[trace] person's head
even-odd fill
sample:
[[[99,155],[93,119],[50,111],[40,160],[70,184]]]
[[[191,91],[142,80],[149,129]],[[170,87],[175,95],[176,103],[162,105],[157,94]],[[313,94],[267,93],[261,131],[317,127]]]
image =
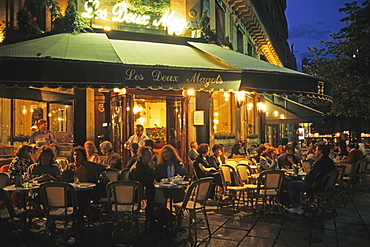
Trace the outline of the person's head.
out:
[[[143,146],[148,146],[154,149],[155,149],[155,145],[154,141],[150,139],[146,139],[145,141],[144,139]]]
[[[341,137],[343,140],[347,140],[348,138],[348,134],[343,133],[342,132]]]
[[[15,156],[19,157],[20,158],[28,159],[29,157],[30,151],[31,153],[32,147],[29,145],[21,145],[17,150]]]
[[[323,144],[319,144],[318,146],[317,144],[317,147],[315,151],[315,156],[319,158],[321,158],[323,156],[328,156],[330,152],[330,146],[328,145]]]
[[[285,153],[288,154],[293,154],[294,153],[294,149],[292,144],[287,144],[285,147]]]
[[[100,146],[101,153],[104,155],[108,155],[110,151],[111,152],[113,150],[113,146],[111,142],[107,141],[102,142],[99,146]]]
[[[86,150],[81,146],[78,146],[74,148],[72,152],[72,157],[74,162],[79,165],[86,162],[87,160]]]
[[[198,153],[201,155],[205,156],[209,154],[209,150],[210,148],[208,144],[207,143],[203,143],[199,145],[198,149]]]
[[[265,145],[262,144],[260,145],[256,148],[256,152],[259,154],[262,154],[264,150],[266,150],[267,149]]]
[[[168,144],[168,145],[163,146],[161,150],[160,151],[159,158],[158,162],[161,164],[166,164],[173,163],[170,161],[173,161],[175,163],[181,162],[182,161],[177,151],[173,146]]]
[[[192,141],[191,143],[190,141],[190,145],[191,149],[193,149],[197,150],[198,148],[199,147],[197,142],[196,141]]]
[[[275,152],[276,152],[274,147],[269,147],[267,148],[263,151],[262,156],[266,156],[271,158]]]
[[[221,145],[217,144],[216,144],[212,147],[212,150],[213,154],[217,157],[221,155],[223,152],[223,147]]]
[[[47,126],[47,121],[43,119],[39,119],[37,123],[37,126],[40,131],[42,131],[46,130]]]
[[[55,153],[51,146],[47,146],[49,145],[45,145],[40,147],[36,155],[36,159],[38,163],[39,162],[43,165],[51,165],[54,161],[55,157]]]
[[[144,128],[143,125],[138,124],[138,125],[135,126],[135,134],[140,137],[143,133],[144,132]]]
[[[352,142],[350,143],[346,146],[348,151],[352,150],[353,149],[357,149],[357,145],[354,143]]]
[[[99,153],[98,152],[98,151],[95,145],[92,141],[87,141],[84,143],[84,147],[86,151],[86,154],[89,156],[93,154]]]
[[[152,159],[155,154],[152,148],[150,147],[144,146],[140,148],[139,147],[138,153],[138,157],[137,155],[138,160],[144,163],[144,164],[148,164]]]
[[[133,154],[133,155],[137,154],[139,148],[139,144],[137,143],[131,143],[130,146],[130,150]]]

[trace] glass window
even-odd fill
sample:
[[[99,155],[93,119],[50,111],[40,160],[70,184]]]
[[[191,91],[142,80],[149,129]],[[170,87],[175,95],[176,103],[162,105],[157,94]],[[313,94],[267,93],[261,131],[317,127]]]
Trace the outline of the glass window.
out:
[[[14,116],[14,133],[13,142],[28,142],[29,137],[33,132],[37,130],[36,124],[39,119],[47,119],[46,110],[48,104],[35,101],[15,99]],[[18,143],[15,143],[14,146],[18,146]]]
[[[9,134],[11,133],[10,129],[11,125],[10,121],[11,119],[11,100],[9,99],[0,98],[0,107],[1,111],[0,116],[0,145],[9,145]]]
[[[164,100],[135,99],[134,108],[134,123],[135,125],[139,124],[143,125],[149,138],[157,141],[166,142],[166,101]]]
[[[59,144],[60,143],[68,143],[73,142],[73,110],[71,106],[69,105],[59,104],[55,103],[51,103],[50,105],[49,122],[49,130],[53,132]]]

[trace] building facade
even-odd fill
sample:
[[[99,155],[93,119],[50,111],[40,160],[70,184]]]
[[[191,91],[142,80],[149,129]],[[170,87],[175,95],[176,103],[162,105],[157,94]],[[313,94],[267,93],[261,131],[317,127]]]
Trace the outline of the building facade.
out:
[[[63,33],[34,39],[32,49],[27,42],[0,47],[1,65],[9,71],[14,67],[23,68],[25,76],[10,73],[2,78],[1,84],[11,93],[0,95],[5,110],[1,115],[2,136],[1,144],[15,144],[16,137],[31,135],[36,112],[49,120],[51,130],[56,133],[59,142],[81,144],[88,139],[97,143],[102,140],[111,140],[116,150],[127,156],[123,144],[132,133],[136,124],[143,124],[147,134],[160,146],[169,143],[180,149],[181,156],[185,159],[189,142],[194,140],[211,144],[222,143],[228,147],[239,140],[254,143],[270,141],[269,136],[285,134],[272,132],[266,121],[271,118],[286,119],[288,114],[268,112],[265,95],[276,93],[280,95],[293,94],[329,95],[330,87],[320,90],[321,81],[287,68],[295,69],[295,59],[288,47],[287,23],[285,17],[286,1],[260,0],[241,1],[205,0],[158,0],[154,1],[132,0],[119,1],[93,0],[76,2],[77,9],[95,30],[96,34],[81,34],[74,37]],[[14,12],[19,9],[20,2],[8,0],[6,6],[5,23],[14,25]],[[40,26],[46,31],[52,28],[49,7],[46,7]],[[36,52],[42,55],[22,54],[22,49]],[[23,90],[32,90],[33,96],[24,96]],[[60,6],[66,7],[67,1],[59,0]],[[49,98],[37,96],[48,93]],[[42,46],[54,42],[55,46]],[[52,75],[46,71],[56,71]],[[277,121],[271,124],[281,124]]]

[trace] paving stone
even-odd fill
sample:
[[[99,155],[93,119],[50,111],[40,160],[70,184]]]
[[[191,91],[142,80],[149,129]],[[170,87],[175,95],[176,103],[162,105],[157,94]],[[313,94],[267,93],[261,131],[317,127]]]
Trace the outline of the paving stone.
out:
[[[231,228],[221,227],[213,234],[212,235],[213,238],[217,238],[231,240],[239,242],[246,236],[248,232],[244,230],[233,229]]]
[[[311,233],[311,237],[319,238],[320,239],[324,242],[328,243],[337,243],[337,235],[336,231],[332,230],[320,229],[312,229]]]
[[[337,224],[336,222],[336,227],[338,231],[343,230],[343,231],[347,230],[356,231],[365,232],[366,230],[364,225],[363,224],[359,224],[347,223],[338,222]]]
[[[276,239],[280,231],[282,226],[278,224],[262,222],[260,220],[252,229],[248,235],[249,236],[259,237],[263,238]]]
[[[270,247],[274,246],[275,240],[271,239],[267,239],[255,237],[248,237],[248,236],[241,242],[240,246],[242,247],[245,246],[262,247]]]
[[[239,243],[235,241],[226,240],[211,238],[211,239],[200,242],[197,246],[200,247],[234,247],[238,245]]]
[[[350,231],[348,228],[347,231],[337,231],[338,245],[338,246],[342,247],[355,246],[369,246],[370,236],[368,233],[364,232],[354,231]]]
[[[280,232],[280,233],[277,240],[276,239],[276,244],[273,246],[285,246],[290,247],[290,246],[308,247],[309,245],[309,243],[304,239],[308,237],[309,237],[310,233],[309,232],[305,232],[289,230],[290,231],[284,231]]]

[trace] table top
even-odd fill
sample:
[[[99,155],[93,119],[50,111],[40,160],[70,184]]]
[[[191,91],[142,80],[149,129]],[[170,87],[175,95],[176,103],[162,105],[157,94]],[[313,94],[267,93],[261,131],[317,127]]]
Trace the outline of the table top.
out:
[[[28,184],[24,183],[22,187],[16,187],[14,184],[12,185],[7,186],[3,188],[4,190],[9,192],[16,193],[25,192],[39,189],[40,184],[36,183],[30,183]]]
[[[22,187],[16,187],[14,184],[12,185],[7,186],[3,188],[4,190],[9,192],[16,193],[25,192],[39,189],[40,185],[40,183],[24,183]],[[81,183],[74,184],[76,183],[70,183],[75,189],[76,191],[89,190],[93,189],[96,185],[97,184],[93,183],[81,182]]]
[[[188,182],[186,181],[183,182],[179,184],[175,183],[156,183],[154,184],[155,188],[172,189],[185,188],[188,184]]]
[[[75,189],[76,191],[87,190],[93,189],[96,185],[95,183],[81,182],[79,183],[70,183]]]

